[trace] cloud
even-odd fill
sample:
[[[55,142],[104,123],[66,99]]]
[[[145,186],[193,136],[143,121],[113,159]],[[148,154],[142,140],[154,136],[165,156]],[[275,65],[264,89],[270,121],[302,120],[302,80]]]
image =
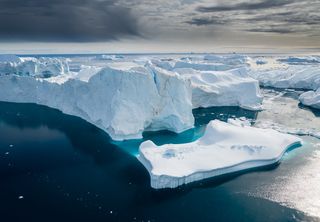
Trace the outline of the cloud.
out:
[[[228,5],[208,6],[201,6],[197,7],[197,11],[202,12],[212,12],[229,11],[248,10],[257,10],[266,9],[284,6],[290,4],[294,2],[293,0],[262,0],[264,1],[256,2],[244,2],[232,5]]]
[[[248,29],[245,31],[252,32],[269,33],[274,33],[283,34],[294,33],[297,31],[286,28],[283,28],[279,27],[281,28],[258,28]]]
[[[0,39],[9,41],[18,40],[43,41],[73,41],[77,42],[96,41],[114,40],[124,36],[140,36],[137,23],[137,18],[132,14],[130,9],[117,4],[112,0],[20,0],[0,0]]]
[[[193,18],[190,20],[185,22],[188,24],[200,26],[213,25],[223,25],[229,22],[225,20],[224,20],[219,17],[210,17],[206,18],[202,17],[204,18]]]

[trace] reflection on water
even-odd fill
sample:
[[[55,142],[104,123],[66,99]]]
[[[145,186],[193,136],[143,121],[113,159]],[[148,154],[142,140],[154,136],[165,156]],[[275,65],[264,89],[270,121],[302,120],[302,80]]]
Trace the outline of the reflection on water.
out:
[[[121,143],[112,142],[107,134],[81,119],[63,114],[56,110],[37,105],[27,104],[0,103],[0,207],[2,221],[149,221],[239,221],[243,220],[252,221],[268,221],[317,220],[305,215],[303,207],[280,205],[277,200],[255,195],[260,187],[270,187],[278,181],[278,177],[284,175],[292,175],[293,172],[306,173],[304,166],[310,157],[309,152],[304,152],[305,146],[289,153],[293,158],[277,166],[243,175],[237,174],[225,177],[199,182],[172,190],[165,190],[157,191],[150,188],[148,173],[132,154],[137,153],[137,147],[143,140],[138,140]],[[256,113],[233,107],[202,109],[193,110],[196,118],[196,128],[181,134],[177,134],[164,131],[157,134],[152,132],[144,133],[144,140],[151,139],[159,144],[187,142],[198,138],[203,132],[204,126],[212,119],[218,119],[225,120],[229,117],[246,117],[253,120],[261,118]],[[260,189],[258,193],[264,194],[264,189]],[[295,179],[293,183],[300,183]],[[283,187],[288,186],[283,183]]]

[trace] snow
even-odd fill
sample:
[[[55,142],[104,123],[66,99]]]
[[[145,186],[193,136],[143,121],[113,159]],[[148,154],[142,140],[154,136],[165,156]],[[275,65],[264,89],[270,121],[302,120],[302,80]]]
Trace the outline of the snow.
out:
[[[262,97],[261,95],[258,81],[248,76],[245,67],[226,71],[200,71],[192,69],[175,69],[173,70],[185,78],[190,79],[192,84],[192,99],[193,107],[196,108],[202,107],[204,108],[218,106],[239,106],[246,109],[253,110],[260,110],[261,108]]]
[[[207,126],[204,136],[194,142],[183,144],[168,144],[161,146],[157,146],[151,141],[144,142],[140,145],[138,158],[148,171],[151,178],[151,186],[156,189],[167,188],[174,188],[178,186],[207,178],[257,167],[273,164],[279,162],[286,150],[295,145],[300,145],[303,141],[294,135],[283,134],[271,129],[261,129],[252,127],[245,124],[234,124],[222,122],[218,120],[213,120]]]
[[[84,67],[78,77],[75,73],[62,74],[48,78],[38,78],[32,75],[5,75],[0,77],[0,101],[27,103],[34,103],[44,105],[58,109],[67,114],[77,116],[93,124],[107,132],[113,140],[135,139],[142,138],[142,132],[146,130],[169,130],[178,133],[193,127],[194,123],[194,118],[192,114],[191,91],[190,82],[182,78],[178,74],[150,65],[142,66],[124,70],[107,67],[101,69]]]
[[[320,88],[316,91],[309,91],[304,93],[300,95],[299,99],[302,104],[308,106],[318,109],[320,109]],[[320,76],[320,73],[319,74]]]

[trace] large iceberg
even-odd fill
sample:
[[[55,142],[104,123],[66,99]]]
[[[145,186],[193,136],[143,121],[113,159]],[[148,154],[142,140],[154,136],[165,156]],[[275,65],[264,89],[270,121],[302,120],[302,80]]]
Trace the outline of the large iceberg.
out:
[[[250,69],[249,75],[258,80],[259,80],[260,84],[267,87],[284,88],[307,89],[315,90],[320,88],[320,65],[291,65],[289,66],[283,66],[274,68],[260,69]]]
[[[140,145],[138,159],[145,166],[149,173],[151,178],[151,186],[156,189],[167,188],[174,188],[178,186],[207,178],[238,171],[277,163],[281,158],[287,149],[302,143],[301,139],[293,135],[283,134],[271,129],[261,129],[252,127],[245,124],[232,124],[215,120],[210,122],[207,126],[205,134],[201,138],[194,142],[183,144],[169,144],[161,146],[157,146],[151,141],[144,142]]]
[[[247,73],[246,68],[241,68],[225,71],[200,71],[188,68],[182,69],[175,69],[175,71],[185,78],[190,79],[192,84],[192,103],[194,108],[204,107],[203,108],[218,106],[239,106],[246,109],[255,110],[261,109],[262,97],[260,90],[258,81],[248,76]]]
[[[218,61],[220,63],[208,63],[189,61],[188,60],[184,61],[165,61],[153,60],[152,63],[162,68],[178,73],[183,77],[191,80],[192,86],[192,98],[193,108],[203,107],[204,108],[218,106],[239,106],[246,109],[253,110],[257,110],[261,109],[262,97],[260,93],[259,82],[248,75],[246,67],[242,66],[232,69],[229,67],[235,67],[222,58],[224,57],[214,56],[217,57],[214,61]],[[231,59],[235,64],[240,64]],[[239,59],[243,57],[234,57]]]
[[[79,74],[75,73],[57,75],[49,78],[38,78],[38,75],[4,75],[0,76],[0,101],[27,103],[34,103],[44,105],[58,109],[67,114],[78,116],[104,130],[115,140],[134,139],[141,138],[144,130],[169,130],[178,133],[193,127],[194,123],[194,118],[192,114],[191,91],[190,82],[182,78],[176,73],[164,70],[150,65],[145,67],[141,66],[124,70],[107,67],[103,68],[91,68],[85,67]]]
[[[299,99],[302,104],[308,106],[318,109],[320,109],[320,88],[316,91],[309,91],[304,93],[300,95]]]

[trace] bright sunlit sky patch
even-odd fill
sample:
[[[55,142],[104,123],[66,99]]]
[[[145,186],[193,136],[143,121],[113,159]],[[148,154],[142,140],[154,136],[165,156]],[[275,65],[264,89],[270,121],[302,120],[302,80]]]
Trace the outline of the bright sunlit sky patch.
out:
[[[244,51],[253,52],[302,51],[319,51],[320,45],[320,0],[241,0],[228,1],[218,0],[0,0],[0,53],[30,53],[35,52],[39,53],[94,52],[217,52]]]

